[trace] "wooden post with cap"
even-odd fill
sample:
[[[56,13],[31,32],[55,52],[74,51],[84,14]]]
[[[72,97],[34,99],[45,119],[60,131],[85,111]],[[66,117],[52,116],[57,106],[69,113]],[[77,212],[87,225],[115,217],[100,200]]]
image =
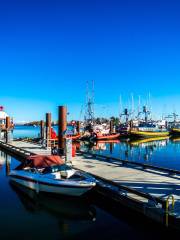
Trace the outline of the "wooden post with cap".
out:
[[[51,140],[50,142],[51,136],[51,113],[46,113],[46,146],[47,148],[51,147]]]
[[[44,138],[44,121],[42,119],[40,122],[40,137],[42,141]]]
[[[64,154],[65,144],[65,137],[64,137],[66,129],[67,129],[67,108],[64,106],[59,106],[58,109],[58,145],[59,153],[63,155]]]
[[[112,119],[110,121],[110,134],[114,133],[113,132],[114,123]]]
[[[6,142],[7,144],[10,140],[10,133],[11,121],[9,116],[7,116],[6,119],[6,131],[5,129],[6,133],[5,136],[6,134]]]
[[[80,134],[80,125],[81,127],[80,121],[77,121],[77,134]]]

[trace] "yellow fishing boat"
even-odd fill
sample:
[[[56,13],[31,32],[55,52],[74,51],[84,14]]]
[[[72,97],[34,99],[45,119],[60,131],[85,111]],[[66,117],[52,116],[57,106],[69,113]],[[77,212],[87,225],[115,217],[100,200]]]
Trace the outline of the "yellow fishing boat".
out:
[[[136,129],[138,130],[130,130],[130,135],[131,137],[140,138],[152,138],[161,137],[165,137],[169,135],[169,131],[160,130],[158,131],[144,131],[140,130]]]

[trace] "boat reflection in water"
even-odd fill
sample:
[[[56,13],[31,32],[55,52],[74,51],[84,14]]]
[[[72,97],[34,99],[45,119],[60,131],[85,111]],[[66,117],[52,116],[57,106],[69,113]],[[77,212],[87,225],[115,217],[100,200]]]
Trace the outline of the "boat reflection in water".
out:
[[[169,138],[170,137],[166,136],[164,137],[152,138],[131,140],[129,139],[109,141],[97,142],[93,144],[95,145],[88,145],[85,150],[89,150],[94,153],[111,156],[119,158],[123,160],[136,161],[141,162],[145,161],[149,161],[151,160],[153,155],[159,151],[167,148],[167,146],[169,143]]]
[[[38,194],[34,191],[18,184],[14,182],[10,183],[12,189],[14,190],[22,202],[26,209],[29,209],[29,205],[34,211],[39,211],[42,209],[40,208],[45,208],[50,212],[60,216],[64,219],[74,219],[87,220],[94,221],[96,220],[95,215],[95,210],[85,199],[81,198],[64,197],[64,196],[59,197],[51,194],[43,193],[38,193]]]
[[[92,142],[88,144],[87,143],[82,145],[81,144],[81,149],[86,151],[90,151],[102,153],[105,152],[106,154],[108,153],[112,154],[114,149],[120,142],[120,140],[105,140],[107,141],[103,140],[105,141],[97,141],[92,143]]]
[[[174,143],[180,143],[180,136],[173,136],[169,139]]]
[[[7,175],[8,177],[10,170],[11,158],[8,154],[7,156],[7,153],[0,151],[0,171],[2,169],[5,164],[6,177]]]
[[[61,197],[45,193],[40,193],[38,194],[34,191],[18,184],[14,182],[10,183],[11,188],[16,194],[20,200],[26,210],[34,214],[40,214],[43,210],[49,214],[54,217],[58,220],[58,224],[61,231],[63,233],[67,236],[72,235],[87,230],[96,219],[96,211],[94,207],[85,199],[81,198],[76,199],[71,197],[67,197],[61,196]],[[74,226],[78,223],[78,227]]]
[[[169,141],[169,137],[165,136],[167,137],[150,138],[146,139],[142,139],[130,141],[129,140],[129,145],[132,153],[133,151],[136,156],[136,159],[141,160],[147,161],[151,159],[154,151],[156,151],[163,148],[164,147],[166,147]]]
[[[6,162],[7,154],[3,153],[5,152],[0,151],[0,169]]]
[[[169,137],[167,136],[165,137],[160,137],[144,139],[139,139],[131,141],[129,141],[129,144],[132,146],[136,146],[140,147],[138,146],[144,147],[153,145],[160,146],[166,146],[167,144],[167,140],[169,140]]]

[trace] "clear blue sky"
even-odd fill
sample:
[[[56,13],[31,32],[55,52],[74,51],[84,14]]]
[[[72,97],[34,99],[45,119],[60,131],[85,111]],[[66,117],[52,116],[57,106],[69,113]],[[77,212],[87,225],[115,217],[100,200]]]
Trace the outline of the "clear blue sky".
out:
[[[150,92],[152,96],[152,109],[159,114],[164,108],[167,112],[174,108],[180,113],[180,31],[180,1],[152,0],[141,1],[135,0],[128,1],[114,0],[48,0],[22,0],[0,1],[0,73],[1,85],[0,104],[5,105],[7,112],[14,116],[16,121],[25,120],[41,119],[46,111],[51,111],[55,119],[57,106],[63,104],[68,105],[71,118],[78,118],[85,96],[86,80],[95,79],[95,98],[97,106],[96,115],[117,115],[119,97],[121,93],[125,106],[131,93],[135,96],[141,95],[142,99],[146,99],[146,95]]]

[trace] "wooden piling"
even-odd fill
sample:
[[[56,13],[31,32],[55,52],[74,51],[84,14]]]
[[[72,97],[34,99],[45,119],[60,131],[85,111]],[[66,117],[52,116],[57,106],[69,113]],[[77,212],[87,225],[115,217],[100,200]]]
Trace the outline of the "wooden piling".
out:
[[[8,115],[6,118],[6,129],[10,129],[11,123],[10,117]]]
[[[44,121],[42,119],[40,122],[40,138],[43,139],[44,139]]]
[[[6,134],[5,132],[6,143],[8,143],[10,140],[10,133],[11,121],[9,116],[7,116],[6,119],[6,132],[5,130]]]
[[[113,120],[110,120],[110,134],[114,133],[113,132],[113,129],[114,125]]]
[[[46,147],[48,147],[46,148],[51,147],[51,140],[50,142],[51,136],[51,113],[46,113]]]
[[[80,125],[81,127],[80,121],[77,121],[77,134],[80,134]]]
[[[58,109],[58,147],[60,154],[64,154],[65,144],[65,137],[64,139],[65,132],[67,128],[67,108],[64,106],[59,106]]]

